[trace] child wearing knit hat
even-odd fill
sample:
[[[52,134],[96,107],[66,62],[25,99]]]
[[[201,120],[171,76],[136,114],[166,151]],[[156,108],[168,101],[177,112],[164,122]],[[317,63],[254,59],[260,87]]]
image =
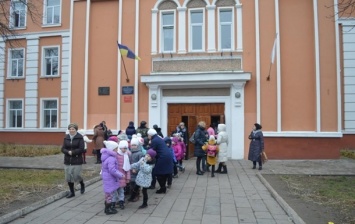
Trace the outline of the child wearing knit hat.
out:
[[[125,208],[124,203],[125,198],[124,189],[126,187],[127,183],[130,183],[130,169],[131,169],[129,157],[128,152],[128,142],[125,140],[121,140],[118,145],[117,156],[118,165],[118,170],[124,174],[125,178],[120,179],[119,183],[120,187],[117,189],[120,209],[124,209]]]
[[[132,164],[138,162],[142,157],[143,159],[144,155],[141,150],[140,148],[140,144],[137,135],[133,134],[135,135],[132,135],[131,144],[131,162]],[[130,193],[131,195],[128,201],[133,202],[135,202],[139,200],[139,192],[140,190],[138,185],[138,192],[136,189],[136,184],[135,180],[136,180],[137,173],[136,171],[131,169],[131,176],[129,188],[130,188]],[[135,193],[134,194],[131,192],[135,191]]]
[[[137,163],[133,163],[131,166],[132,170],[133,170],[138,173],[136,179],[136,186],[132,194],[136,194],[139,190],[139,186],[142,187],[143,199],[143,204],[139,207],[140,209],[145,208],[149,205],[147,204],[148,198],[147,189],[150,187],[152,179],[152,171],[154,167],[155,163],[156,151],[152,149],[148,149],[150,150],[147,150],[147,153],[144,158],[141,158]]]
[[[105,195],[105,213],[108,215],[117,213],[115,206],[117,199],[117,190],[120,186],[116,183],[125,176],[118,170],[118,162],[116,156],[117,156],[118,144],[113,141],[104,141],[105,147],[101,149],[102,157],[101,156],[102,161],[101,168],[101,175],[103,183],[103,188]]]

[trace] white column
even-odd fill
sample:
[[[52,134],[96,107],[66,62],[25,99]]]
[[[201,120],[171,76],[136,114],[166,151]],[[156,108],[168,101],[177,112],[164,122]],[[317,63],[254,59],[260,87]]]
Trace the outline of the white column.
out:
[[[179,35],[178,42],[178,53],[181,54],[185,54],[186,52],[186,7],[179,7],[177,8],[178,12],[178,21],[179,19],[178,28],[178,37]]]
[[[245,123],[244,112],[244,90],[245,82],[239,82],[231,84],[231,102],[230,109],[231,113],[230,117],[231,121],[231,127],[227,127],[229,136],[228,140],[229,142],[229,147],[232,148],[230,157],[233,159],[244,159],[244,133],[245,129],[244,127]],[[227,114],[228,109],[226,104],[225,110]]]
[[[216,52],[216,47],[215,40],[216,36],[215,27],[215,12],[216,6],[214,5],[209,5],[207,6],[206,6],[208,14],[208,28],[207,32],[208,40],[208,52]]]
[[[68,35],[64,36],[63,34],[62,38],[62,42],[61,65],[61,97],[60,122],[58,126],[58,128],[66,128],[68,124],[68,115],[70,111],[68,106],[70,90],[68,89],[70,80],[69,79],[69,75],[70,53],[70,43],[71,37]]]
[[[158,10],[156,9],[152,9],[152,26],[151,31],[152,29],[151,44],[151,54],[157,54],[157,26],[158,28],[157,18]]]
[[[121,129],[120,124],[121,124],[120,120],[121,116],[121,90],[120,92],[121,84],[121,62],[122,64],[121,58],[121,54],[119,50],[117,52],[118,63],[117,64],[117,84],[116,82],[117,93],[116,97],[117,97],[116,101],[116,105],[117,117],[116,129],[119,130]],[[122,23],[123,25],[122,18],[123,18],[122,13],[122,8],[123,6],[122,1],[123,0],[119,1],[118,16],[118,42],[121,43],[122,43]]]
[[[84,82],[84,102],[83,121],[83,126],[84,130],[87,130],[87,124],[88,106],[88,77],[89,69],[88,71],[89,63],[89,37],[90,31],[89,33],[90,23],[90,14],[91,0],[87,0],[86,9],[86,26],[85,45],[85,55]]]
[[[255,36],[256,44],[255,42],[256,50],[256,111],[257,115],[256,119],[257,123],[260,123],[261,117],[261,113],[260,111],[261,105],[260,82],[260,76],[261,72],[260,63],[260,33],[259,14],[259,0],[255,0]]]
[[[242,52],[243,50],[243,39],[242,18],[242,4],[238,3],[234,6],[236,7],[237,25],[237,46],[236,50],[239,52]]]
[[[24,128],[37,128],[38,121],[37,117],[38,113],[38,74],[41,72],[38,70],[39,64],[38,65],[39,54],[39,38],[27,39],[26,63],[25,92],[25,123]]]
[[[3,50],[1,54],[0,52],[0,128],[4,128],[5,113],[4,112],[4,102],[5,104],[4,97],[4,92],[5,74],[5,50]],[[2,41],[0,43],[0,49],[5,49],[5,43],[6,42]]]
[[[336,22],[334,23],[335,27],[335,36],[336,56],[336,63],[337,83],[337,107],[338,117],[337,115],[338,129],[337,127],[338,132],[341,132],[342,128],[342,95],[341,86],[342,82],[341,79],[340,60],[340,53],[339,30],[339,26],[338,22]],[[334,7],[334,21],[338,21],[338,8],[336,7]],[[338,1],[336,0],[334,0],[334,6],[337,5]]]
[[[281,37],[280,30],[279,11],[279,0],[275,0],[275,22],[276,32],[278,36],[277,41],[276,59],[277,63],[277,132],[281,132],[282,131],[282,127],[281,120],[282,122],[281,105],[281,69],[280,50],[280,41]]]
[[[315,62],[316,82],[316,102],[317,124],[316,128],[317,132],[321,132],[321,112],[320,107],[321,109],[320,94],[320,64],[319,45],[319,39],[318,20],[318,2],[317,0],[313,0],[313,5],[314,25],[314,31],[315,51]]]
[[[139,97],[138,99],[139,90],[138,86],[139,82],[138,71],[139,70],[138,65],[139,60],[135,60],[135,73],[134,92],[134,123],[137,124],[138,124],[138,112],[139,110],[138,105]],[[136,0],[136,5],[135,32],[135,54],[138,55],[139,55],[139,5],[140,1],[138,0]],[[121,128],[117,127],[118,130]]]

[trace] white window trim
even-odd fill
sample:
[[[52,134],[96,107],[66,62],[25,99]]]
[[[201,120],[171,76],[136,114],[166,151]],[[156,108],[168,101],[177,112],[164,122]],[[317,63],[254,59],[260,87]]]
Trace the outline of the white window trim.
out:
[[[44,46],[42,47],[42,51],[41,68],[41,78],[45,78],[60,77],[61,72],[60,74],[61,57],[60,52],[61,52],[60,45],[54,45],[50,46]],[[46,75],[45,66],[45,50],[49,48],[55,48],[57,47],[58,49],[58,75],[49,75],[51,76]]]
[[[46,27],[50,27],[61,26],[62,12],[62,0],[58,0],[60,1],[59,7],[60,7],[59,13],[60,15],[59,22],[57,23],[47,23],[47,0],[43,0],[43,19],[42,23],[43,25],[41,26]]]
[[[26,53],[25,48],[9,48],[8,51],[8,58],[7,75],[7,79],[24,79],[25,77],[25,73]],[[12,51],[14,50],[23,50],[23,76],[11,76],[12,72]]]
[[[189,39],[188,44],[189,48],[189,52],[204,52],[205,50],[205,41],[206,37],[205,32],[206,21],[205,14],[205,9],[203,8],[193,8],[188,10],[188,26],[189,32],[188,37]],[[192,49],[192,34],[191,17],[191,12],[194,12],[192,11],[196,11],[200,12],[202,11],[203,22],[202,23],[202,49],[200,49],[196,50]]]
[[[40,128],[47,129],[58,129],[59,123],[59,113],[60,115],[59,108],[59,98],[40,98]],[[55,101],[53,100],[57,101],[57,127],[44,127],[44,101]]]
[[[176,16],[176,10],[162,10],[160,11],[159,26],[159,43],[160,41],[159,48],[159,52],[162,53],[175,53],[176,51]],[[163,30],[163,26],[162,20],[163,14],[167,13],[171,13],[171,11],[174,15],[174,30],[173,34],[174,38],[173,43],[173,50],[171,51],[164,51],[164,47]]]
[[[217,17],[218,21],[218,51],[228,52],[230,51],[234,51],[235,45],[235,14],[234,7],[218,7],[218,13]],[[221,44],[221,32],[220,15],[220,11],[225,9],[232,10],[232,19],[231,30],[231,48],[229,49],[222,49]]]
[[[26,29],[27,25],[27,0],[26,0],[25,9],[25,17],[24,26],[22,27],[15,27],[14,25],[13,16],[12,16],[14,8],[12,6],[13,2],[17,1],[15,0],[11,0],[10,5],[10,10],[9,27],[11,29],[15,29],[17,30]]]
[[[6,99],[6,116],[7,120],[6,124],[6,128],[11,129],[20,129],[24,128],[24,99],[22,98],[8,98],[10,99]],[[22,103],[22,123],[21,127],[10,127],[10,118],[9,120],[10,112],[9,114],[10,106],[10,101],[21,101]]]

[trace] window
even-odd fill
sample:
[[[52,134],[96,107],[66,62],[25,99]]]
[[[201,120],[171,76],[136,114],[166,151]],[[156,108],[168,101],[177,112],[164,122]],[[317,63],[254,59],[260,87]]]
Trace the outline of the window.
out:
[[[8,77],[13,78],[19,77],[23,77],[24,75],[24,49],[10,49],[9,52],[9,56]]]
[[[175,50],[174,44],[175,40],[174,35],[175,37],[175,29],[174,24],[175,16],[174,11],[169,11],[171,12],[162,12],[161,19],[162,29],[161,38],[162,42],[161,46],[162,52],[174,52]]]
[[[42,109],[43,107],[42,116],[42,127],[45,128],[57,128],[57,124],[58,116],[57,117],[58,111],[58,104],[56,99],[50,99],[48,100],[43,100],[42,103]]]
[[[222,50],[232,50],[233,48],[234,37],[233,20],[233,10],[230,8],[219,9],[219,49]]]
[[[22,100],[9,100],[8,103],[8,118],[9,116],[8,123],[8,127],[11,128],[22,128],[23,114],[23,104]]]
[[[190,41],[189,45],[191,51],[200,51],[204,50],[204,20],[203,16],[204,16],[203,10],[191,10],[190,13]]]
[[[59,47],[46,47],[44,48],[43,49],[43,69],[42,76],[58,76],[59,74],[58,70],[59,66]]]
[[[14,0],[12,0],[11,3],[11,7],[10,14],[11,12],[10,23],[10,27],[15,28],[20,28],[25,27],[26,21],[26,3],[22,1]]]
[[[45,18],[44,24],[59,24],[61,21],[61,0],[45,0],[45,8],[44,6],[45,12],[44,14],[45,16],[44,20]]]

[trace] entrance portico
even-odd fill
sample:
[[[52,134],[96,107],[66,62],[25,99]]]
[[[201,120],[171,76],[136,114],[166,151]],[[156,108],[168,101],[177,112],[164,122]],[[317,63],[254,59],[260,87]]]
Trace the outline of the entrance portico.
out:
[[[170,73],[147,75],[141,76],[141,82],[146,84],[149,89],[149,125],[156,124],[160,125],[164,134],[171,134],[167,133],[168,109],[168,104],[175,103],[224,103],[225,107],[225,122],[227,126],[227,131],[229,135],[229,141],[228,154],[231,159],[244,159],[244,146],[245,142],[244,133],[244,87],[247,81],[251,80],[251,74],[244,72],[202,72],[200,73]],[[190,130],[190,134],[194,131]],[[170,94],[172,91],[174,94]]]

